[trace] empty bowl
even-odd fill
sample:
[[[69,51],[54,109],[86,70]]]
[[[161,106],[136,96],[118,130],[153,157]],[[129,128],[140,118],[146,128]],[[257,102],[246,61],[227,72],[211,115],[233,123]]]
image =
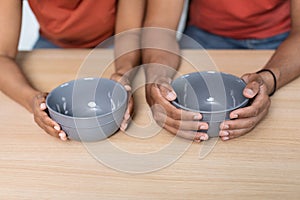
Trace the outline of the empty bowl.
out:
[[[61,125],[62,130],[66,132],[68,138],[79,141],[89,142],[102,140],[114,134],[119,128],[127,107],[127,93],[124,87],[119,83],[109,79],[103,78],[83,78],[64,83],[51,91],[46,99],[46,104],[51,118]]]
[[[181,76],[172,81],[172,86],[177,95],[177,99],[172,102],[175,107],[190,111],[202,113],[202,121],[208,122],[209,126],[207,133],[210,137],[217,137],[219,134],[219,126],[222,121],[230,119],[229,116],[230,112],[236,109],[241,108],[247,105],[249,100],[243,95],[243,91],[246,85],[242,79],[233,75],[214,71],[205,71],[201,72],[195,72]]]

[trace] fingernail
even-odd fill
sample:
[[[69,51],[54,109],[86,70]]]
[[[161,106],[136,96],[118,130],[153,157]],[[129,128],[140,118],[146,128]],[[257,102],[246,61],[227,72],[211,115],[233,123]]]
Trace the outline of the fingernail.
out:
[[[229,136],[229,132],[225,131],[221,131],[220,134],[220,136]]]
[[[200,128],[200,130],[204,130],[208,129],[208,127],[204,125],[201,125]]]
[[[233,114],[231,118],[231,119],[235,119],[238,118],[238,114]]]
[[[200,139],[201,140],[205,141],[209,139],[208,138],[207,136],[201,136]]]
[[[221,127],[221,129],[229,129],[229,125],[225,124],[224,123]]]
[[[229,140],[229,137],[222,137],[223,142],[224,141]]]
[[[196,120],[201,120],[202,118],[202,117],[199,113],[198,115],[194,115],[193,119]]]
[[[65,137],[61,137],[59,138],[63,141],[66,141],[67,139],[66,135]]]
[[[40,109],[42,109],[42,110],[46,109],[46,104],[45,103],[41,103],[40,105]]]
[[[125,131],[127,128],[128,124],[126,123],[123,125],[122,125],[120,129],[122,130],[120,131]]]
[[[167,97],[168,100],[172,100],[176,99],[176,94],[172,91],[173,92],[168,92]]]
[[[60,129],[60,127],[55,125],[54,128],[55,130],[59,131]]]
[[[64,132],[60,132],[59,135],[60,139],[64,141],[68,140],[67,139],[67,137],[65,133]]]
[[[130,114],[126,113],[124,116],[124,120],[128,120],[130,118]]]
[[[59,137],[66,137],[65,133],[61,132],[59,133]]]
[[[126,91],[131,91],[131,87],[129,85],[125,85],[124,87]]]
[[[245,93],[249,95],[249,96],[253,96],[254,94],[253,90],[247,88],[246,90],[245,88]]]

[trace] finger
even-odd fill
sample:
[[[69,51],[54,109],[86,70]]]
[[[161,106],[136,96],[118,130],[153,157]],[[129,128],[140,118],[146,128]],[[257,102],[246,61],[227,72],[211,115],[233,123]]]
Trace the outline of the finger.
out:
[[[128,126],[128,123],[124,121],[121,123],[120,130],[124,132],[125,132]]]
[[[270,106],[271,102],[271,101],[268,95],[262,95],[260,94],[256,96],[256,97],[250,106],[249,106],[235,110],[230,113],[230,118],[232,119],[241,118],[245,118],[254,117],[260,115],[258,114],[264,111],[262,110],[268,110]]]
[[[134,100],[132,96],[129,98],[127,109],[127,111],[126,111],[129,115],[129,116],[133,114],[134,108]]]
[[[134,102],[131,91],[132,89],[130,85],[124,85],[125,90],[126,89],[128,96],[128,100],[126,113],[130,116],[133,112],[134,106]],[[128,119],[128,116],[127,117]]]
[[[128,103],[128,105],[124,115],[123,120],[121,123],[120,128],[120,130],[124,132],[127,129],[128,125],[132,119],[133,112],[134,108],[134,101],[132,97],[131,97]]]
[[[58,133],[59,137],[62,141],[67,141],[68,139],[66,133],[63,131],[62,130],[59,134]]]
[[[60,125],[50,118],[47,114],[48,113],[45,113],[38,118],[40,118],[42,123],[53,128],[57,131],[60,131],[61,129]]]
[[[260,75],[253,73],[255,74],[245,74],[242,78],[247,84],[244,90],[243,91],[244,96],[248,98],[252,98],[256,96],[260,89],[260,85],[261,87],[264,83]]]
[[[36,118],[36,123],[48,134],[55,137],[59,138],[59,131],[58,131],[52,127],[47,125],[42,122],[40,118],[38,118],[37,120]]]
[[[161,83],[157,85],[159,89],[161,94],[166,100],[171,101],[175,100],[177,97],[176,93],[175,92],[169,83],[170,82],[161,82]]]
[[[202,115],[200,113],[182,110],[177,108],[173,105],[161,95],[160,90],[156,87],[151,87],[151,94],[153,94],[153,97],[156,101],[155,107],[156,105],[160,105],[159,110],[162,110],[159,112],[163,112],[167,113],[168,116],[174,119],[181,120],[200,120],[202,119]],[[154,106],[153,104],[152,107]]]
[[[263,117],[267,115],[268,111],[269,110],[264,110],[255,117],[244,118],[240,118],[235,120],[229,120],[225,121],[220,124],[220,129],[223,130],[231,130],[247,128],[251,128],[251,129],[255,127],[263,118]]]
[[[260,85],[259,84],[258,82],[254,81],[250,82],[246,85],[246,86],[243,91],[243,95],[247,98],[254,98],[257,94],[259,90]]]
[[[220,130],[223,131],[227,131],[239,129],[248,128],[254,127],[257,123],[258,119],[254,117],[250,118],[247,118],[234,120],[230,120],[223,122],[222,123],[220,126]],[[220,135],[223,136],[227,136],[225,135]]]
[[[34,97],[34,106],[38,108],[42,103],[45,103],[46,99],[47,93],[41,93],[43,92],[40,93],[35,96]]]
[[[127,84],[125,85],[124,86],[124,87],[127,92],[131,92],[132,90],[131,86]]]
[[[61,129],[60,125],[51,119],[45,111],[47,108],[45,102],[47,94],[48,93],[40,93],[34,97],[34,102],[33,106],[34,118],[35,122],[47,133],[52,136],[56,137],[60,137],[59,135],[60,131],[62,136],[61,138],[62,140],[66,140],[67,136],[66,135]]]
[[[208,140],[209,136],[205,133],[193,131],[188,131],[178,130],[173,127],[166,125],[165,124],[164,128],[171,133],[175,135],[186,139],[193,140]]]
[[[176,120],[182,120],[187,121],[200,120],[202,119],[202,115],[200,113],[188,111],[177,108],[171,104],[166,106],[166,111],[163,111],[170,117]]]
[[[127,129],[128,125],[131,120],[131,119],[128,109],[125,113],[123,120],[121,123],[120,128],[121,131],[125,131]]]
[[[178,130],[206,130],[208,129],[208,125],[206,122],[200,121],[190,120],[192,121],[181,120],[177,120],[166,115],[166,113],[157,111],[153,111],[156,113],[153,116],[154,120],[161,126],[164,126],[164,124],[173,127]]]
[[[130,123],[131,119],[129,112],[129,110],[127,109],[123,118],[123,122],[122,120],[120,127],[120,130],[124,132],[127,128],[129,123]]]
[[[53,127],[42,124],[39,126],[48,134],[54,137],[58,138],[63,141],[67,141],[68,140],[67,135],[64,131],[58,131],[55,129]],[[43,123],[41,122],[37,124]]]
[[[47,109],[46,104],[45,103],[41,103],[40,105],[40,109],[43,111]]]
[[[42,128],[47,126],[50,127],[56,131],[57,134],[61,129],[60,125],[54,121],[49,117],[45,111],[40,111],[35,113],[34,114],[34,118],[36,122],[37,122],[40,127],[42,127]]]
[[[240,137],[246,134],[252,130],[253,129],[245,128],[243,129],[238,129],[234,130],[222,131],[220,133],[220,138],[224,141],[225,141],[236,138]]]
[[[262,118],[266,115],[267,111],[265,111],[261,113],[260,116],[256,117],[243,119],[233,120],[226,121],[221,124],[222,129],[220,130],[219,135],[221,138],[221,139],[225,141],[231,139],[244,135],[254,129],[255,126],[260,122]]]

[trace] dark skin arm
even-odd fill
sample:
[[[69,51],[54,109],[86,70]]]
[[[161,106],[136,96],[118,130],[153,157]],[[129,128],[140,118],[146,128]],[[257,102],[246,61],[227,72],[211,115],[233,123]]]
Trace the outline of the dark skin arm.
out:
[[[116,60],[115,61],[115,73],[111,75],[111,79],[121,82],[125,87],[129,94],[130,98],[126,112],[124,116],[123,121],[120,128],[123,132],[127,127],[130,119],[133,112],[134,103],[133,98],[131,95],[131,83],[137,71],[133,69],[141,63],[140,59],[141,55],[140,48],[140,32],[139,28],[141,28],[144,16],[144,12],[146,0],[118,0],[118,8],[117,15],[115,33],[116,31],[115,42],[115,46],[114,51]],[[131,11],[134,10],[134,12]]]
[[[268,72],[263,72],[258,74],[254,73],[245,74],[242,78],[246,81],[247,85],[244,91],[244,95],[249,98],[254,98],[253,103],[249,106],[232,112],[230,116],[233,120],[226,121],[220,125],[222,129],[219,134],[223,140],[227,140],[238,137],[247,133],[253,129],[267,114],[271,103],[271,99],[268,95],[274,90],[274,81],[272,75]],[[290,34],[284,42],[279,47],[264,68],[272,70],[277,78],[277,89],[278,89],[292,81],[300,75],[300,58],[299,60],[300,50],[299,46],[300,42],[300,1],[296,0],[291,0],[291,11],[292,25]]]
[[[21,23],[21,17],[22,1],[4,0],[0,2],[0,14],[1,12],[0,22],[0,88],[2,92],[17,102],[24,107],[30,112],[34,114],[34,118],[37,124],[42,128],[49,134],[55,137],[59,137],[63,140],[66,140],[66,136],[64,132],[60,130],[60,126],[49,117],[45,111],[46,107],[44,102],[46,94],[39,91],[32,87],[16,63],[15,60],[17,54],[17,50],[20,31]]]
[[[162,0],[152,0],[148,1],[146,18],[145,19],[144,27],[160,27],[158,28],[146,29],[143,33],[142,38],[143,52],[142,50],[143,63],[146,64],[145,71],[147,81],[146,88],[146,95],[147,101],[152,111],[153,116],[157,123],[171,133],[182,137],[200,142],[200,140],[207,140],[208,138],[207,134],[193,131],[195,130],[206,129],[209,127],[206,123],[199,121],[202,117],[199,113],[188,112],[175,107],[169,102],[176,99],[176,94],[170,86],[171,81],[180,64],[180,53],[174,30],[177,30],[177,28],[183,6],[184,1]]]

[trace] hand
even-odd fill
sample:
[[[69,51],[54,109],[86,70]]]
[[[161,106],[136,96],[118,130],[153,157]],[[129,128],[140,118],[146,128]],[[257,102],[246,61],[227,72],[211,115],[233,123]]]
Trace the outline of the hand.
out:
[[[39,93],[33,97],[32,110],[34,115],[34,119],[37,124],[50,135],[62,139],[60,140],[65,141],[67,140],[67,136],[66,134],[56,122],[51,119],[48,115],[46,111],[46,105],[45,101],[47,94],[45,93]]]
[[[243,135],[249,132],[267,115],[271,102],[267,92],[268,90],[267,85],[264,81],[260,74],[253,73],[251,74],[245,74],[242,78],[247,84],[243,92],[243,95],[248,98],[252,101],[251,105],[231,112],[230,115],[230,120],[221,123],[220,127],[221,131],[220,130],[219,135],[223,141],[235,138]]]
[[[168,131],[175,135],[198,142],[202,140],[207,140],[209,136],[205,133],[198,132],[196,131],[203,130],[208,130],[208,124],[204,122],[199,121],[202,117],[201,113],[196,113],[183,110],[175,107],[169,102],[176,99],[176,94],[170,85],[171,79],[165,77],[161,77],[156,79],[155,83],[150,83],[146,85],[146,96],[148,104],[151,108],[154,119],[157,123],[159,125],[164,128]]]
[[[131,92],[131,88],[129,79],[125,76],[117,73],[115,73],[111,75],[111,79],[121,83],[124,87],[126,90],[128,94],[129,100],[128,98],[128,103],[127,108],[124,115],[123,120],[120,127],[120,130],[124,132],[127,129],[128,125],[130,122],[131,121],[134,109],[134,100]]]

